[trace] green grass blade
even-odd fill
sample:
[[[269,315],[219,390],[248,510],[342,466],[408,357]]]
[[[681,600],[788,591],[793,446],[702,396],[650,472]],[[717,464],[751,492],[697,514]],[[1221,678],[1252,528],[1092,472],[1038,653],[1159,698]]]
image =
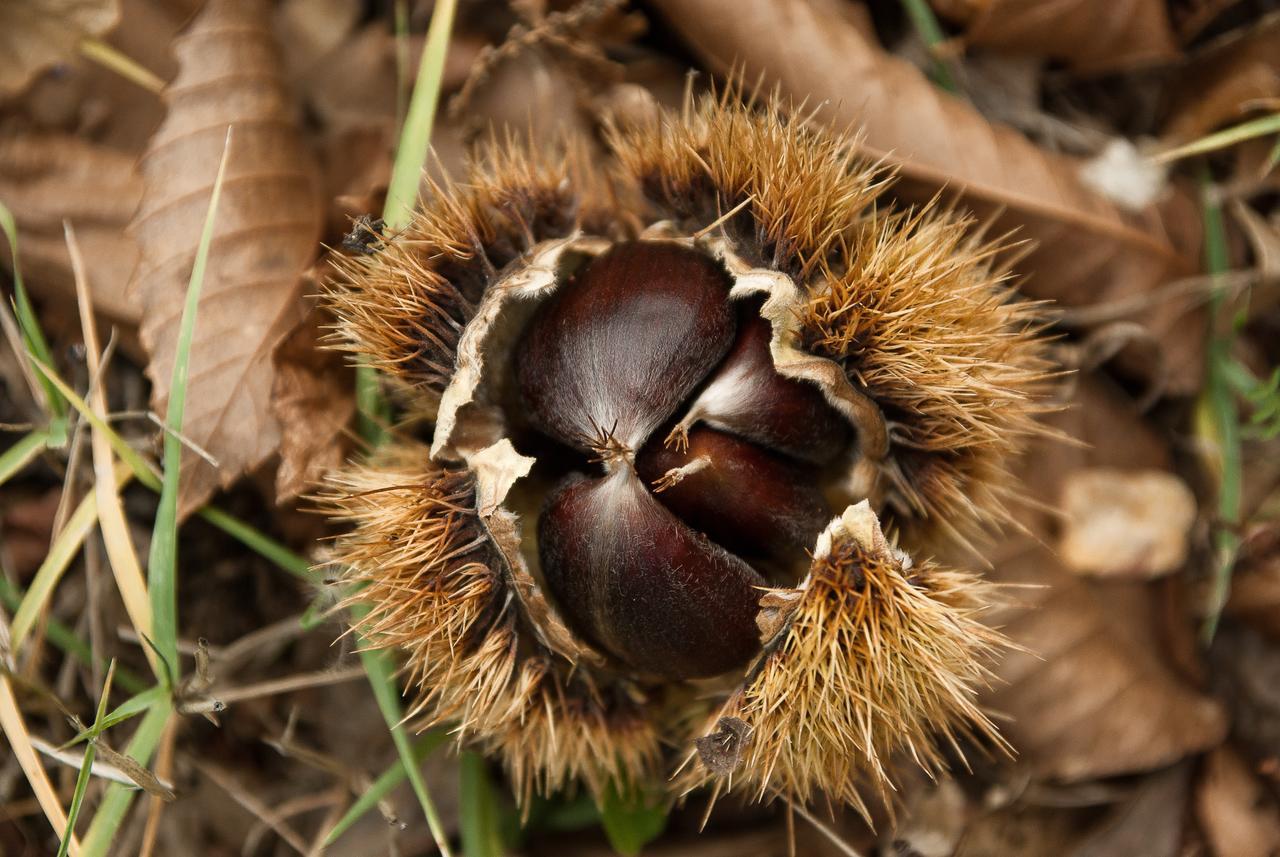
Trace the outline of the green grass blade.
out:
[[[383,218],[391,231],[401,230],[411,222],[417,199],[422,167],[427,157],[443,76],[444,63],[456,8],[456,0],[437,0],[432,15],[416,81],[398,143]],[[443,857],[452,857],[436,808],[414,759],[412,745],[400,721],[403,716],[389,655],[362,647],[361,657],[378,705],[383,714],[404,768],[426,817],[430,830]],[[386,440],[384,426],[389,422],[390,410],[381,392],[376,372],[366,364],[356,368],[356,397],[360,435],[374,447]],[[362,612],[353,609],[353,620],[358,623]]]
[[[0,455],[0,485],[2,485],[23,469],[49,444],[49,432],[43,429],[38,429],[25,435]]]
[[[403,759],[397,759],[352,805],[337,822],[326,836],[325,845],[331,845],[356,822],[372,809],[406,778],[405,766]],[[411,744],[415,762],[420,763],[440,746],[448,740],[448,733],[443,729],[437,729],[426,733]]]
[[[411,221],[416,204],[422,168],[427,156],[443,78],[443,70],[456,7],[456,0],[436,0],[410,103],[398,144],[383,215],[387,228],[392,231],[402,230]]]
[[[616,783],[611,783],[606,790],[601,808],[601,823],[613,849],[625,857],[632,857],[639,854],[645,845],[663,832],[667,822],[667,814],[662,806],[648,803],[640,789],[633,786],[619,788]]]
[[[68,810],[67,825],[62,835],[57,857],[66,857],[73,837],[76,822],[80,813],[91,775],[92,768],[96,755],[94,744],[90,743],[86,748],[78,775],[75,784],[71,803]]]
[[[72,800],[67,816],[67,824],[60,843],[58,857],[66,857],[73,837],[76,823],[86,794],[96,752],[96,739],[106,727],[104,723],[105,714],[115,670],[115,663],[113,659],[108,667],[94,722],[88,732],[90,740],[86,748],[74,788]]]
[[[1240,545],[1240,537],[1237,530],[1241,513],[1243,470],[1239,417],[1231,381],[1232,347],[1234,328],[1223,315],[1229,308],[1225,289],[1215,288],[1212,292],[1210,306],[1210,332],[1208,345],[1205,388],[1197,405],[1205,435],[1216,452],[1218,494],[1217,523],[1213,534],[1214,568],[1207,612],[1202,629],[1202,636],[1206,644],[1212,640],[1229,593],[1233,569]],[[1205,232],[1205,264],[1207,273],[1216,277],[1226,272],[1229,265],[1226,230],[1220,203],[1212,193],[1207,175],[1203,181],[1202,201]]]
[[[97,733],[116,726],[136,716],[144,713],[167,696],[167,689],[160,685],[156,685],[135,694],[108,714],[99,717],[100,724],[81,732],[63,746],[72,746],[81,741],[92,737]]]
[[[436,0],[413,91],[398,142],[383,215],[388,230],[395,232],[403,229],[411,222],[418,197],[422,169],[427,157],[443,78],[444,64],[456,9],[456,0]],[[384,426],[389,423],[390,409],[382,394],[375,369],[361,364],[356,370],[356,402],[360,435],[374,447],[386,440]]]
[[[412,744],[401,722],[403,716],[391,661],[387,653],[368,648],[368,641],[359,637],[360,655],[377,703],[382,713],[400,757],[442,857],[452,857],[447,838],[437,811],[420,770],[414,760]],[[352,609],[356,619],[362,618],[359,610]]]
[[[198,512],[200,517],[290,574],[311,583],[317,582],[318,578],[309,561],[245,522],[216,507],[208,506]]]
[[[925,0],[901,0],[902,5],[917,32],[929,50],[933,62],[932,77],[939,87],[957,95],[960,91],[949,64],[940,51],[940,47],[947,39],[929,3]]]
[[[13,262],[13,270],[15,314],[27,349],[32,355],[47,364],[52,365],[51,351],[29,299],[21,273],[20,267],[16,221],[8,208],[0,201],[0,227],[7,236]],[[48,385],[44,386],[53,422],[62,422],[67,414],[66,402]],[[55,445],[61,446],[65,439],[65,422],[60,427],[60,436],[54,438]]]
[[[501,857],[505,852],[502,840],[498,805],[492,784],[489,779],[484,756],[474,752],[464,752],[460,759],[459,805],[462,848],[465,857]]]
[[[81,853],[85,857],[105,857],[114,842],[118,830],[138,789],[118,783],[112,783],[108,787],[83,843]],[[147,711],[126,748],[125,755],[144,766],[148,764],[160,741],[172,709],[170,700],[167,695]]]
[[[1156,160],[1161,163],[1167,163],[1193,156],[1220,150],[1250,139],[1280,132],[1280,113],[1275,113],[1239,124],[1205,136],[1188,144],[1166,151],[1157,156]],[[1276,151],[1280,151],[1279,143]]]
[[[47,364],[34,358],[32,364],[72,406],[84,420],[104,433],[117,457],[129,467],[140,482],[153,490],[159,491],[161,486],[160,479],[155,470],[142,455],[132,448],[110,425],[97,415],[83,398],[77,393]]]
[[[231,148],[232,129],[228,127],[224,148],[213,185],[207,212],[190,278],[180,324],[166,416],[167,431],[164,436],[162,485],[152,538],[148,567],[148,587],[151,597],[154,641],[161,659],[173,665],[175,682],[179,669],[177,642],[177,516],[182,444],[180,438],[183,428],[191,346],[222,187]]]

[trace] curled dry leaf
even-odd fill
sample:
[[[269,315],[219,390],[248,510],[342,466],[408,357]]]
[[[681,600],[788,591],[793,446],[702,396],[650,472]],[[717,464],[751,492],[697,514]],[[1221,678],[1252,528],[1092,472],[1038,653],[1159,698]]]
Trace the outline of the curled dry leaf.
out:
[[[1054,514],[1028,511],[1025,522],[1031,534],[1007,540],[993,559],[995,580],[1024,587],[1010,591],[1016,606],[998,611],[991,621],[1025,651],[1011,654],[995,669],[1000,682],[983,702],[1011,718],[1001,729],[1036,775],[1072,781],[1154,769],[1221,742],[1227,721],[1219,705],[1190,686],[1172,669],[1164,655],[1148,585],[1118,581],[1089,581],[1070,572],[1043,544],[1050,536]],[[1093,382],[1085,382],[1070,409],[1051,418],[1056,427],[1089,448],[1044,441],[1028,454],[1024,477],[1037,500],[1053,505],[1068,473],[1087,466],[1168,467],[1164,444],[1117,395]]]
[[[1108,468],[1088,468],[1071,472],[1064,483],[1061,501],[1064,523],[1059,543],[1059,552],[1067,566],[1081,573],[1115,577],[1152,578],[1174,571],[1185,562],[1192,525],[1196,516],[1196,500],[1190,489],[1176,476],[1162,470],[1124,470]]]
[[[1064,61],[1074,70],[1084,73],[1102,73],[1134,68],[1175,59],[1180,54],[1164,0],[1070,0],[1055,2],[1040,0],[932,0],[939,13],[964,25],[964,41],[973,46],[1048,57]]]
[[[126,291],[138,261],[137,245],[124,231],[142,196],[142,180],[136,169],[132,156],[66,135],[26,135],[0,140],[0,199],[14,215],[20,236],[19,248],[22,273],[32,293],[51,301],[60,299],[74,303],[75,290],[62,223],[64,218],[73,223],[92,283],[92,295],[96,312],[118,322],[137,323],[141,309]],[[0,255],[8,268],[8,243],[0,240]]]
[[[281,431],[270,406],[274,382],[273,351],[304,315],[299,275],[312,261],[321,224],[314,168],[301,139],[282,80],[278,51],[268,29],[265,4],[251,0],[212,0],[174,45],[180,71],[165,93],[169,112],[141,162],[146,191],[132,227],[143,255],[135,285],[144,310],[142,334],[151,359],[148,369],[157,411],[167,399],[186,288],[228,126],[235,129],[192,345],[184,435],[219,461],[217,469],[190,450],[185,451],[179,511],[184,515],[277,450]]]
[[[1214,857],[1271,857],[1280,851],[1280,811],[1274,798],[1237,754],[1228,746],[1222,746],[1208,754],[1195,796],[1196,815]]]
[[[87,37],[100,35],[114,26],[120,15],[120,0],[18,0],[0,4],[0,96],[11,95],[22,89],[38,72],[74,55],[81,40]]]
[[[271,400],[272,411],[281,426],[280,463],[276,480],[277,501],[294,498],[316,484],[324,474],[340,465],[344,457],[343,433],[355,412],[351,372],[339,352],[321,349],[318,344],[322,333],[318,310],[314,308],[277,348],[275,356],[276,374]]]
[[[1030,252],[1019,264],[1019,271],[1029,275],[1024,287],[1028,294],[1074,306],[1140,298],[1171,279],[1195,270],[1194,248],[1186,246],[1185,224],[1154,209],[1132,216],[1084,186],[1078,175],[1080,161],[1041,149],[1013,129],[988,122],[969,105],[937,89],[917,68],[888,54],[827,0],[756,0],[728,5],[708,0],[655,0],[654,4],[708,65],[721,73],[740,68],[746,80],[780,87],[784,94],[812,106],[818,119],[838,128],[861,128],[863,152],[898,168],[897,194],[907,199],[926,200],[940,191],[955,192],[981,217],[993,217],[996,232],[1011,231],[1034,242]],[[1194,390],[1200,374],[1200,324],[1184,307],[1155,299],[1143,302],[1138,318],[1166,348],[1163,357],[1170,390]],[[1132,369],[1154,376],[1161,369],[1132,357]]]

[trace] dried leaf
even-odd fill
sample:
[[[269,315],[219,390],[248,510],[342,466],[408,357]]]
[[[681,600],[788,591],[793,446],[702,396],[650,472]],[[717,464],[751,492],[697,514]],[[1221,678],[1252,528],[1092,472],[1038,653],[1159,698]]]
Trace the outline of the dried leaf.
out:
[[[280,443],[280,428],[270,409],[275,376],[272,352],[303,316],[300,276],[313,257],[321,223],[315,170],[301,139],[282,80],[279,53],[267,27],[266,6],[255,0],[212,0],[174,45],[180,71],[166,91],[168,114],[140,163],[147,190],[132,226],[143,255],[135,285],[144,310],[142,336],[152,360],[148,368],[156,410],[162,412],[170,381],[185,290],[227,127],[236,127],[193,340],[184,435],[219,461],[218,469],[186,450],[179,511],[184,515],[271,455]]]
[[[1280,304],[1280,223],[1266,220],[1252,208],[1236,199],[1229,207],[1249,243],[1253,256],[1253,266],[1258,272],[1260,280],[1249,294],[1249,315],[1255,318],[1262,316]]]
[[[176,793],[147,768],[132,758],[114,750],[99,740],[96,747],[97,755],[107,764],[119,770],[141,789],[148,794],[166,801],[176,800]]]
[[[1237,566],[1233,574],[1230,596],[1226,608],[1226,614],[1242,619],[1259,631],[1275,639],[1280,637],[1280,524],[1274,523],[1260,525],[1246,535]]]
[[[971,106],[935,88],[916,67],[887,54],[826,0],[760,0],[731,4],[705,0],[656,0],[654,5],[712,68],[723,73],[740,67],[746,81],[759,81],[813,107],[817,118],[840,129],[861,127],[863,152],[897,167],[901,177],[896,193],[913,201],[927,199],[941,190],[956,191],[980,217],[996,216],[995,231],[1015,230],[1020,238],[1034,239],[1034,250],[1019,264],[1028,294],[1076,306],[1143,296],[1170,279],[1193,271],[1197,263],[1183,253],[1196,243],[1179,234],[1185,225],[1155,210],[1132,216],[1081,184],[1078,160],[1042,150],[1013,129],[985,121]],[[1165,356],[1171,390],[1186,391],[1198,385],[1201,332],[1196,318],[1166,301],[1155,301],[1138,316],[1157,340],[1168,345]],[[1153,375],[1159,366],[1133,365],[1138,370]]]
[[[1189,791],[1189,763],[1183,763],[1145,778],[1129,799],[1120,805],[1081,843],[1069,852],[1069,857],[1177,857],[1181,843],[1182,821]]]
[[[1244,106],[1252,101],[1280,96],[1280,13],[1274,13],[1259,20],[1250,26],[1217,41],[1194,57],[1182,70],[1169,88],[1176,99],[1163,129],[1170,142],[1189,142],[1223,125],[1244,121]]]
[[[1280,851],[1280,811],[1274,799],[1234,751],[1224,745],[1208,755],[1196,793],[1196,814],[1214,857],[1270,857]]]
[[[1227,722],[1220,705],[1191,687],[1171,668],[1161,649],[1149,586],[1116,581],[1088,581],[1068,571],[1042,543],[1051,537],[1054,514],[1031,511],[1024,521],[1033,533],[1002,544],[993,575],[1000,582],[1035,586],[1014,591],[1015,608],[998,612],[991,620],[1025,652],[1009,655],[996,670],[1001,683],[983,701],[1012,719],[1002,729],[1036,775],[1072,781],[1154,769],[1221,742]],[[1070,410],[1054,417],[1056,426],[1086,447],[1044,442],[1027,456],[1026,479],[1037,500],[1053,505],[1068,474],[1084,466],[1168,467],[1163,441],[1116,395],[1092,382],[1084,384]]]
[[[341,464],[345,456],[344,432],[355,412],[351,371],[338,352],[320,349],[318,342],[322,334],[318,311],[313,309],[276,350],[276,375],[271,404],[273,413],[281,425],[280,464],[276,479],[277,501],[293,498],[317,484],[323,475]]]
[[[87,37],[100,35],[114,26],[120,15],[119,0],[21,0],[0,4],[0,96],[11,95],[22,89],[38,72],[74,55],[81,40]]]
[[[1174,59],[1180,54],[1164,0],[1069,0],[1049,3],[1042,0],[934,0],[934,4],[942,14],[963,24],[965,43],[979,47],[1044,56],[1063,61],[1078,72],[1094,74],[1130,69]]]
[[[126,291],[138,261],[138,246],[124,231],[142,196],[142,182],[131,156],[64,135],[22,135],[0,141],[0,199],[14,213],[20,235],[21,268],[25,279],[35,295],[74,302],[75,288],[61,220],[73,223],[92,282],[95,310],[113,320],[136,324],[141,309]],[[9,266],[7,242],[0,242],[0,255]]]
[[[1061,505],[1065,518],[1058,550],[1067,566],[1079,572],[1111,577],[1152,578],[1174,571],[1186,561],[1189,538],[1197,509],[1194,495],[1179,478],[1162,470],[1125,470],[1106,468],[1089,468],[1071,472],[1064,483]]]

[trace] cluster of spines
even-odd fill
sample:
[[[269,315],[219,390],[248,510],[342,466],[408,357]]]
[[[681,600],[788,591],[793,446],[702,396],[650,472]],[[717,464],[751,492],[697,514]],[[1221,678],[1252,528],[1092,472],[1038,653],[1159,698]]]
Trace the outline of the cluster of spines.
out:
[[[740,725],[736,772],[716,772],[690,758],[679,781],[684,791],[715,781],[718,789],[740,787],[759,799],[785,798],[806,804],[820,791],[867,814],[867,793],[877,794],[888,806],[894,760],[905,755],[931,773],[945,767],[939,741],[955,746],[960,733],[1003,747],[993,725],[974,701],[976,690],[990,681],[987,663],[1004,638],[981,622],[978,615],[990,604],[988,586],[971,574],[925,563],[912,566],[888,544],[865,504],[844,515],[858,525],[834,533],[829,550],[814,559],[808,579],[799,589],[773,591],[764,606],[778,612],[769,622],[776,629],[744,686],[714,715]]]
[[[639,185],[654,207],[653,214],[694,233],[717,221],[753,263],[775,268],[805,283],[837,248],[883,188],[888,174],[860,158],[850,140],[816,130],[800,119],[784,117],[771,102],[769,109],[740,104],[741,90],[731,87],[718,96],[707,96],[696,106],[690,100],[680,118],[660,117],[649,125],[611,131],[610,142],[626,181]]]
[[[616,169],[599,173],[571,146],[567,157],[534,155],[533,148],[508,139],[492,146],[462,185],[433,188],[432,200],[412,226],[374,253],[346,259],[329,301],[340,321],[335,339],[419,394],[438,395],[452,375],[458,339],[482,294],[508,266],[538,243],[582,232],[616,237],[663,219],[692,234],[716,224],[746,260],[791,274],[810,296],[799,323],[800,346],[836,361],[881,407],[892,426],[894,446],[884,468],[894,486],[895,520],[910,535],[915,518],[963,541],[982,523],[1001,519],[1012,490],[1007,461],[1036,426],[1035,388],[1046,373],[1038,321],[992,268],[993,247],[979,243],[963,220],[937,205],[906,214],[878,214],[872,204],[884,185],[882,172],[859,160],[851,143],[770,111],[744,107],[728,92],[687,109],[684,118],[609,132]],[[549,652],[528,652],[529,637],[487,547],[471,546],[484,535],[465,497],[465,474],[426,465],[426,449],[409,446],[347,473],[329,500],[357,528],[340,542],[339,559],[370,584],[356,597],[374,607],[365,627],[383,643],[403,646],[424,695],[418,713],[457,724],[461,733],[504,758],[522,796],[583,779],[597,795],[610,779],[639,781],[657,770],[661,756],[652,715],[616,686],[600,689],[583,666],[572,672]],[[976,620],[978,583],[962,573],[921,565],[910,575],[840,548],[818,564],[782,638],[725,711],[754,721],[744,778],[802,800],[820,788],[859,806],[859,777],[882,783],[892,751],[903,749],[931,768],[940,761],[928,729],[966,722],[988,729],[967,691],[983,676],[976,657],[994,641]],[[831,691],[815,690],[812,708],[779,705],[780,695],[815,676],[846,688],[845,700],[824,700]],[[850,645],[841,665],[819,656]],[[901,653],[929,654],[915,662]]]
[[[993,270],[992,261],[1000,245],[981,243],[968,222],[934,203],[920,210],[870,216],[861,222],[842,248],[839,265],[829,270],[812,292],[799,329],[805,350],[836,360],[882,410],[891,428],[893,481],[900,521],[909,532],[913,520],[922,521],[965,543],[982,525],[1005,521],[1016,484],[1008,468],[1028,437],[1041,431],[1039,394],[1050,372],[1037,305],[1017,300],[1015,289]]]
[[[599,797],[611,782],[639,782],[657,777],[660,761],[657,733],[641,702],[630,697],[626,687],[598,687],[584,671],[576,671],[531,641],[500,571],[501,564],[476,512],[473,482],[466,470],[442,468],[431,463],[424,446],[398,441],[379,450],[371,460],[334,476],[320,500],[328,513],[355,526],[337,541],[333,561],[347,571],[343,581],[354,585],[348,601],[369,607],[360,629],[374,646],[396,646],[406,651],[410,683],[422,691],[409,716],[428,726],[449,724],[463,741],[472,741],[501,758],[524,804],[533,793],[548,793],[582,782]]]
[[[492,140],[470,166],[466,180],[457,184],[430,184],[429,202],[402,233],[389,236],[371,252],[342,257],[336,261],[337,275],[328,286],[326,298],[338,321],[330,341],[334,347],[357,354],[413,394],[435,397],[444,390],[453,372],[459,338],[483,294],[509,264],[542,241],[564,237],[581,228],[603,228],[609,221],[595,200],[602,195],[601,185],[580,145],[565,143],[558,155],[539,154],[533,146],[510,138]]]

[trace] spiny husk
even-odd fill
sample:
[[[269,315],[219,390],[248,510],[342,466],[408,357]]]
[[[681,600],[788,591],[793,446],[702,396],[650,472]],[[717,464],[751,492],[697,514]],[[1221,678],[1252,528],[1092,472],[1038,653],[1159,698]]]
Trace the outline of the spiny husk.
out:
[[[359,627],[373,645],[399,647],[407,652],[410,683],[424,689],[410,714],[428,726],[451,723],[461,740],[476,743],[501,758],[520,797],[563,789],[581,781],[598,797],[611,781],[636,782],[654,779],[659,769],[658,739],[639,692],[616,681],[600,687],[587,674],[577,674],[525,634],[495,550],[476,511],[473,483],[466,470],[442,468],[430,462],[425,446],[400,441],[379,450],[371,460],[334,476],[319,501],[332,516],[355,525],[351,532],[337,540],[333,561],[346,570],[344,582],[356,585],[347,602],[369,608]]]
[[[819,791],[867,813],[867,792],[888,798],[894,761],[904,755],[932,774],[944,766],[939,740],[955,746],[958,735],[980,736],[1003,747],[993,725],[974,701],[975,691],[992,677],[985,664],[1003,639],[977,618],[989,601],[984,584],[970,574],[925,563],[913,565],[889,545],[867,503],[851,508],[825,532],[807,580],[796,590],[773,590],[763,603],[762,628],[776,629],[747,681],[703,727],[723,741],[736,741],[734,772],[702,755],[721,775],[689,757],[679,779],[683,791],[716,780],[719,790],[739,788],[762,800],[780,796],[805,804]]]
[[[438,397],[450,380],[461,331],[474,314],[478,300],[503,269],[541,241],[567,236],[584,227],[607,230],[611,218],[592,202],[600,193],[600,183],[580,145],[567,144],[556,156],[541,155],[531,146],[510,137],[491,141],[470,166],[465,184],[432,184],[431,201],[401,234],[389,236],[374,252],[337,258],[337,276],[327,295],[338,318],[331,345],[364,357],[412,397]]]
[[[643,234],[679,240],[795,284],[799,297],[787,341],[827,362],[842,384],[844,374],[889,430],[864,495],[887,499],[886,520],[915,549],[941,536],[964,544],[985,525],[1002,520],[1015,489],[1008,462],[1036,426],[1037,391],[1047,369],[1036,308],[1019,300],[994,263],[997,248],[975,237],[970,223],[939,204],[900,214],[876,210],[886,174],[859,159],[849,142],[769,106],[743,106],[733,90],[647,124],[609,130],[606,156],[590,159],[579,146],[541,155],[513,139],[492,142],[461,184],[434,187],[424,212],[374,253],[344,259],[327,299],[338,321],[334,342],[385,371],[416,409],[431,412],[457,373],[459,342],[486,294],[550,244],[594,246]],[[337,558],[364,587],[351,597],[371,607],[365,626],[374,643],[404,648],[424,722],[454,722],[461,737],[502,757],[522,798],[581,780],[598,796],[611,779],[639,782],[653,778],[661,763],[660,742],[713,731],[676,728],[691,712],[656,711],[663,689],[642,687],[547,645],[546,627],[522,605],[493,539],[495,512],[476,513],[474,471],[431,463],[425,447],[404,444],[334,478],[326,503],[354,529],[338,541]],[[770,594],[779,629],[757,667],[717,713],[746,723],[752,733],[732,782],[757,794],[807,801],[819,790],[864,809],[861,787],[886,790],[893,758],[905,755],[934,770],[942,763],[934,729],[949,743],[962,734],[994,735],[972,700],[972,689],[986,679],[981,659],[1000,639],[976,620],[986,592],[974,576],[925,563],[905,569],[875,526],[878,542],[834,533],[803,588]],[[717,779],[698,766],[687,766],[674,785],[681,790]],[[491,352],[474,356],[478,373]]]
[[[920,518],[965,542],[981,525],[1008,520],[1008,500],[1018,492],[1009,468],[1029,436],[1045,430],[1035,418],[1045,407],[1036,400],[1051,372],[1037,306],[1016,300],[1014,288],[992,273],[991,260],[999,247],[982,243],[951,211],[930,206],[922,211],[875,215],[862,223],[842,253],[841,265],[813,292],[800,328],[807,349],[836,360],[880,406],[890,424],[897,519],[907,525]]]
[[[774,101],[761,110],[742,105],[738,88],[730,87],[719,97],[707,97],[695,106],[690,102],[680,117],[661,117],[651,125],[612,131],[610,139],[625,181],[637,183],[653,206],[651,217],[671,220],[692,235],[716,221],[750,263],[783,271],[804,284],[817,274],[825,260],[839,250],[866,210],[888,183],[888,173],[860,158],[849,139],[817,129],[800,118],[785,115]]]

